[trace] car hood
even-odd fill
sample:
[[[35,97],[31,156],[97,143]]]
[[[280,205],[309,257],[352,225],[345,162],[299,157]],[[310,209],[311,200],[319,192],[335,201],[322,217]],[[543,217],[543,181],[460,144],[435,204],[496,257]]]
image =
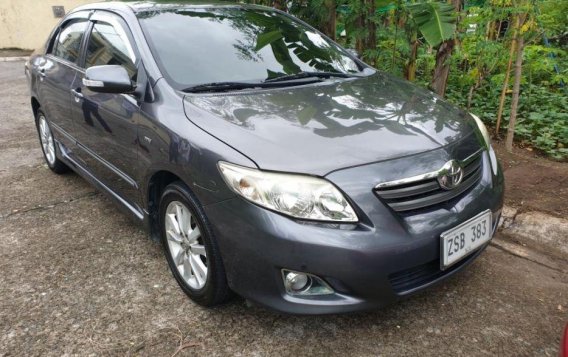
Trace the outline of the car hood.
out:
[[[476,125],[467,113],[449,104],[430,92],[402,80],[378,72],[368,77],[327,81],[314,84],[273,89],[224,93],[190,94],[184,97],[185,112],[189,120],[250,158],[262,169],[313,174],[322,176],[334,170],[411,155],[444,147],[471,134]]]

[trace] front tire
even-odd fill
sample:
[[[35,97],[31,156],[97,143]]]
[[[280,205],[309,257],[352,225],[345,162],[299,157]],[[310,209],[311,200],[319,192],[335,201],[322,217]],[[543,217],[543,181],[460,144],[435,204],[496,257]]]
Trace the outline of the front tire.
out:
[[[69,171],[69,167],[67,165],[57,158],[56,152],[56,148],[55,143],[52,132],[46,117],[44,113],[40,110],[38,110],[36,123],[40,142],[45,161],[50,169],[54,172],[58,174],[62,174]]]
[[[165,188],[161,197],[159,211],[161,235],[161,240],[168,264],[174,277],[184,292],[195,302],[204,306],[212,306],[220,304],[230,299],[230,293],[221,256],[209,223],[200,205],[185,184],[179,181],[171,184]]]

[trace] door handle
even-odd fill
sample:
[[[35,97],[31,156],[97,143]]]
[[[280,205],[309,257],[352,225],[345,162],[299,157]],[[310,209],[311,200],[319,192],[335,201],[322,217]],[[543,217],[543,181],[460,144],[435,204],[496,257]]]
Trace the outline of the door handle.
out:
[[[80,88],[76,88],[78,89],[71,89],[71,92],[74,97],[74,98],[77,103],[82,99],[84,98],[84,95],[80,92]]]

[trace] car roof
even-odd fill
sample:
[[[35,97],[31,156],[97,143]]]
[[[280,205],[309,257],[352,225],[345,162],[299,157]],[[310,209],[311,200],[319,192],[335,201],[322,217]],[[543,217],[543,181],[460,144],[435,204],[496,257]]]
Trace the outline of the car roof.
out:
[[[88,10],[110,10],[126,12],[132,12],[136,13],[146,11],[158,11],[170,9],[200,7],[216,7],[221,6],[247,8],[266,8],[261,6],[255,5],[240,4],[235,2],[218,0],[216,1],[201,1],[193,0],[191,1],[125,1],[103,2],[93,3],[81,6],[73,10],[75,11]]]

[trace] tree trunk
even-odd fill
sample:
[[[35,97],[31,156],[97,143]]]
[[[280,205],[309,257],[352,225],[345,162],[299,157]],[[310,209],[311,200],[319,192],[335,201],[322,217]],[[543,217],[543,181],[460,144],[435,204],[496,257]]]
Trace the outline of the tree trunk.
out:
[[[524,44],[524,38],[520,36],[517,42],[517,55],[515,65],[514,80],[512,97],[511,106],[511,112],[507,131],[506,144],[506,148],[508,152],[512,152],[512,148],[516,121],[517,113],[520,91],[520,87],[522,72],[522,67]]]
[[[483,74],[480,74],[477,79],[475,84],[472,86],[471,86],[468,94],[467,103],[467,108],[468,112],[470,110],[473,98],[473,96],[476,90],[480,87],[482,82],[483,82],[484,76]]]
[[[286,11],[285,1],[281,0],[273,0],[273,7],[279,10]]]
[[[336,40],[336,1],[334,0],[326,0],[325,3],[326,8],[328,13],[328,20],[326,24],[325,32],[331,39]]]
[[[356,39],[355,48],[357,52],[360,56],[363,56],[364,52],[363,52],[365,47],[364,42],[364,38],[363,40],[362,36],[358,35]],[[365,16],[364,12],[362,12],[356,16],[356,25],[357,29],[361,29],[364,28],[365,24]]]
[[[410,51],[410,55],[405,70],[405,75],[406,79],[410,81],[414,81],[416,76],[416,62],[419,43],[417,38],[417,34],[414,30],[411,36]]]
[[[394,72],[396,57],[396,49],[398,37],[398,31],[399,27],[398,25],[398,21],[395,21],[395,31],[393,44],[392,55],[391,68],[391,72]]]
[[[451,55],[456,42],[455,38],[450,40],[444,41],[438,48],[436,55],[436,63],[430,87],[434,92],[443,97],[445,94],[448,76],[449,76],[450,65],[447,61]],[[462,5],[462,0],[452,0],[451,2],[454,6],[456,12],[460,12]]]
[[[496,40],[498,31],[498,26],[499,21],[497,20],[493,21],[490,21],[488,25],[487,38],[488,40],[492,40],[492,41]]]
[[[390,15],[388,16],[384,16],[383,19],[383,25],[382,23],[383,28],[387,28],[390,27],[391,23],[391,17]]]
[[[368,0],[368,9],[366,18],[368,33],[366,44],[366,48],[371,50],[375,50],[377,44],[376,35],[375,12],[376,11],[375,0]],[[373,59],[373,64],[376,65],[376,59]]]
[[[331,39],[335,41],[337,36],[336,37],[337,29],[337,6],[334,0],[329,2],[330,3],[327,9],[328,9],[329,13],[329,24],[328,29],[329,33],[328,34]]]
[[[443,97],[445,94],[448,76],[450,67],[447,61],[451,55],[453,50],[455,41],[452,39],[446,41],[441,44],[437,51],[436,56],[436,62],[432,79],[430,86],[433,91],[439,95]]]
[[[499,133],[502,117],[506,96],[509,84],[510,73],[515,52],[516,48],[518,28],[520,27],[520,23],[519,25],[520,17],[516,17],[512,41],[509,54],[509,58],[506,71],[505,73],[505,77],[500,97],[499,105],[497,115],[495,133],[497,136]]]

